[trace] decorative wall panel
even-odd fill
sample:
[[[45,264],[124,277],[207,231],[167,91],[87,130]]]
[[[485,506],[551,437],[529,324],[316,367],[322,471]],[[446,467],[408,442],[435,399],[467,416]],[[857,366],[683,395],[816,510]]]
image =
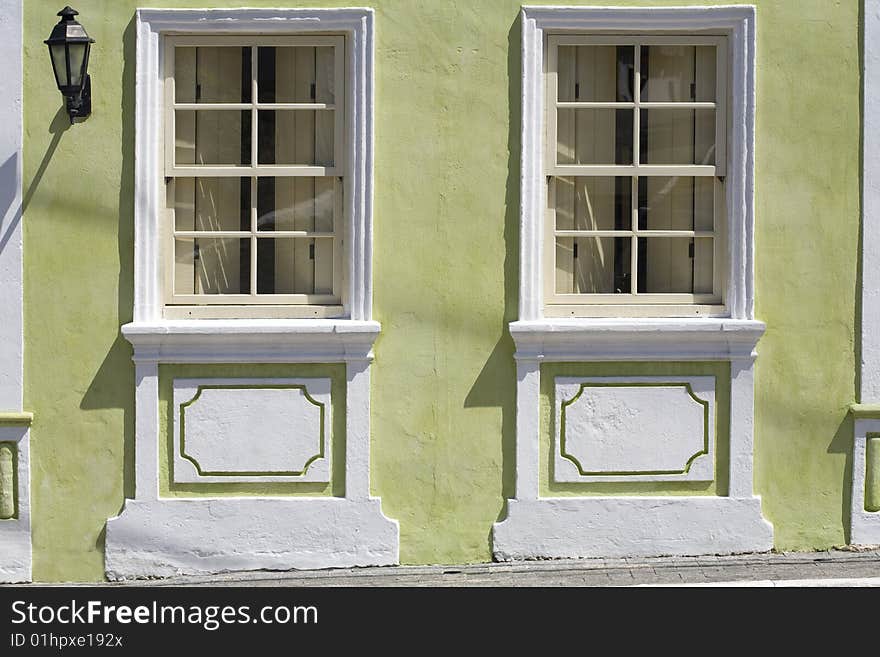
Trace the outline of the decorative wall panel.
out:
[[[174,384],[173,420],[174,424],[174,481],[179,483],[208,482],[299,481],[329,482],[331,428],[330,379],[175,379]]]
[[[714,477],[715,409],[715,381],[713,377],[616,377],[582,378],[558,377],[555,382],[555,418],[554,479],[559,482],[600,481],[712,481]]]

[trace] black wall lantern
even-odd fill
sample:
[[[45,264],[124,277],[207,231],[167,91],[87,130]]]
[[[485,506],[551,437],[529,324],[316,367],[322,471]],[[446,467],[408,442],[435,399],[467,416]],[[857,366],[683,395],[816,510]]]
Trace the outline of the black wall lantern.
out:
[[[54,27],[50,36],[45,42],[48,46],[51,60],[58,88],[66,99],[66,108],[72,124],[76,118],[85,118],[91,114],[90,77],[87,72],[89,59],[90,46],[94,41],[74,18],[79,13],[67,5],[58,15],[62,20]]]

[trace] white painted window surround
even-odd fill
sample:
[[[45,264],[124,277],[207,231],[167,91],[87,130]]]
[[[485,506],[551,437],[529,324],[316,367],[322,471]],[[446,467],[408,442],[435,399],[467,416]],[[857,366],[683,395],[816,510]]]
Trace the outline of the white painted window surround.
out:
[[[853,405],[854,433],[850,544],[880,545],[880,512],[866,510],[867,445],[869,436],[880,436],[880,267],[876,266],[880,258],[880,0],[866,0],[864,8],[863,133],[863,181],[861,274],[862,278],[861,337],[861,355],[858,404]]]
[[[752,6],[699,7],[524,7],[522,11],[522,127],[519,319],[508,326],[517,348],[516,483],[514,499],[508,500],[508,516],[494,526],[493,543],[497,559],[587,557],[768,551],[772,546],[772,526],[762,517],[760,499],[753,491],[754,358],[757,344],[765,325],[754,318],[753,165],[755,91],[755,10]],[[546,318],[544,314],[542,263],[546,186],[544,176],[544,51],[547,34],[564,32],[584,34],[711,34],[727,36],[730,91],[726,193],[728,259],[724,317]],[[540,493],[540,400],[541,362],[616,362],[729,361],[731,396],[729,489],[726,496],[604,497],[542,497]]]
[[[121,516],[107,520],[106,563],[107,578],[116,579],[267,568],[274,570],[395,564],[398,560],[399,531],[397,522],[383,516],[379,499],[370,496],[369,468],[370,414],[370,367],[373,344],[381,328],[371,317],[374,16],[372,9],[348,8],[316,9],[138,9],[136,20],[137,38],[135,166],[135,301],[132,321],[121,329],[133,347],[136,370],[135,465],[135,498],[127,500]],[[215,35],[222,34],[298,35],[318,32],[342,34],[346,36],[348,118],[345,142],[353,146],[345,171],[347,275],[343,319],[167,319],[163,317],[163,261],[160,247],[163,185],[161,151],[163,108],[162,56],[165,36],[173,34]],[[158,463],[159,363],[344,363],[346,368],[346,398],[345,497],[311,497],[160,499]]]
[[[0,481],[6,492],[14,489],[15,513],[12,518],[0,519],[0,582],[26,582],[32,579],[32,543],[31,539],[29,443],[32,415],[22,411],[23,395],[23,310],[22,173],[22,0],[1,0],[0,5],[0,40],[4,45],[4,57],[0,59],[0,95],[4,100],[0,105],[0,254],[0,445],[8,446],[15,454],[13,467],[18,469],[10,483],[7,478],[11,473],[4,468]]]

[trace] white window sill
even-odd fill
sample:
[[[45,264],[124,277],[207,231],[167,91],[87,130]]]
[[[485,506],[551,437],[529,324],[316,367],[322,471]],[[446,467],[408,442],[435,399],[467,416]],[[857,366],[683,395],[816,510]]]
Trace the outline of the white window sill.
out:
[[[235,362],[342,362],[372,359],[372,346],[381,329],[379,322],[341,319],[205,319],[201,320],[169,320],[149,322],[133,322],[122,326],[123,336],[134,346],[134,361],[142,361],[186,363]]]
[[[633,319],[605,318],[560,318],[511,322],[509,328],[516,345],[516,358],[561,361],[696,360],[727,360],[753,357],[755,346],[766,328],[761,321],[723,318],[655,318]]]

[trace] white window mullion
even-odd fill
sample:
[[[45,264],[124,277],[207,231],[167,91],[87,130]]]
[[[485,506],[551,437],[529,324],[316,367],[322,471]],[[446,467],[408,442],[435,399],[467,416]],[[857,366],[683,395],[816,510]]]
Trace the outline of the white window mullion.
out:
[[[257,271],[258,243],[257,239],[258,219],[258,181],[256,176],[252,176],[250,180],[251,195],[250,222],[251,234],[249,246],[250,258],[249,268],[250,296],[251,301],[257,301]],[[251,162],[251,166],[254,170],[258,170],[258,95],[259,91],[258,84],[258,49],[257,45],[251,45]]]
[[[255,46],[251,46],[251,104],[250,108],[251,112],[251,160],[250,167],[256,169],[258,165],[258,128],[257,124],[258,116],[257,106],[258,94],[258,64],[257,60],[258,54],[258,48]],[[255,195],[251,202],[256,203]]]
[[[258,214],[257,177],[251,177],[250,182],[251,196],[250,219],[250,242],[249,246],[250,252],[250,295],[252,299],[256,299],[257,291],[257,256],[258,252],[257,248]]]
[[[630,292],[633,296],[638,294],[638,243],[637,232],[639,228],[638,223],[638,178],[634,176],[631,180],[631,225],[632,235],[631,239],[630,278]]]
[[[637,42],[634,47],[633,97],[633,164],[638,167],[641,161],[640,146],[640,106],[641,96],[640,92],[641,84],[641,46]]]

